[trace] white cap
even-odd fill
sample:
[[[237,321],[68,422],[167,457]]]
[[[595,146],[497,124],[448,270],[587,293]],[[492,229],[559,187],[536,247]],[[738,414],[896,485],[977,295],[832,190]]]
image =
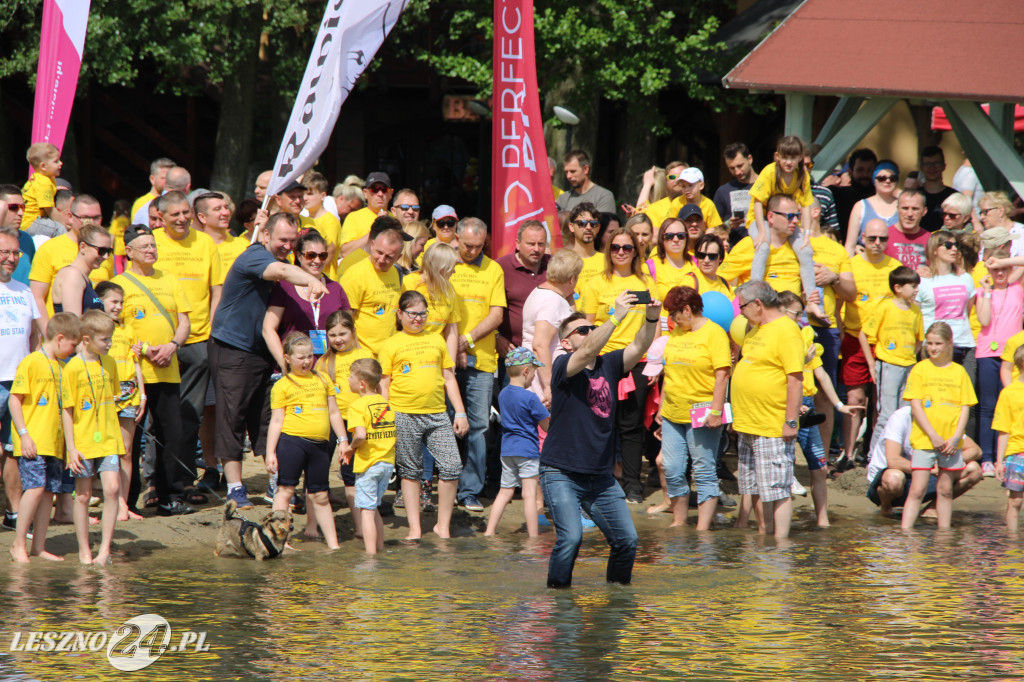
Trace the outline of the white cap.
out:
[[[681,171],[680,178],[684,181],[692,184],[705,181],[703,175],[700,169],[694,167],[690,167]]]

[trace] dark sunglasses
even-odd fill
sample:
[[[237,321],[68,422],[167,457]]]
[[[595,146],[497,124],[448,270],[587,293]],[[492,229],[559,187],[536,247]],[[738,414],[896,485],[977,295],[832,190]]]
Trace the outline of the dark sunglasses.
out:
[[[687,234],[684,232],[674,232],[672,233],[664,233],[664,241],[684,240],[687,238]]]
[[[872,241],[881,243],[885,243],[889,240],[888,236],[867,236],[863,239],[866,241]]]
[[[956,219],[964,217],[961,213],[947,212],[943,212],[943,216],[952,220],[956,220]]]
[[[384,194],[390,191],[391,188],[384,185],[374,185],[365,189],[372,194]]]
[[[978,211],[979,215],[985,215],[989,212],[993,210],[995,210],[1000,207],[991,207],[989,208],[979,209]]]
[[[26,205],[25,203],[13,203],[9,202],[7,205],[9,210],[25,209]]]
[[[616,244],[611,244],[609,247],[610,252],[614,253],[621,251],[625,253],[630,253],[634,251],[634,246],[631,244],[626,244],[622,245]]]
[[[958,242],[951,240],[945,241],[939,245],[944,247],[948,250],[953,249],[958,249]]]
[[[782,212],[773,210],[772,213],[785,217],[788,221],[799,220],[802,214],[798,212]]]
[[[420,205],[410,204],[399,204],[394,206],[396,208],[405,211],[411,210],[418,211],[421,209]]]
[[[666,177],[669,180],[673,180],[673,181],[679,178],[681,174],[677,173],[675,174],[667,174]]]
[[[303,253],[303,257],[307,260],[317,260],[326,261],[328,258],[328,252],[318,252],[308,251]]]
[[[587,336],[591,332],[597,328],[595,325],[582,325],[569,332],[566,336],[566,339],[570,337],[574,334],[578,334],[581,336]]]
[[[436,221],[437,226],[443,228],[454,228],[458,221],[451,219],[445,219]]]
[[[104,258],[110,256],[114,251],[113,247],[102,247],[92,244],[88,242],[82,242],[86,245],[96,250],[99,256],[104,257]]]
[[[708,260],[715,261],[720,258],[721,254],[717,253],[712,253],[699,251],[695,251],[695,256],[698,261],[707,259]]]
[[[893,175],[884,175],[880,174],[875,176],[875,180],[879,182],[894,182],[897,180],[897,176]]]
[[[577,226],[582,228],[589,227],[596,227],[600,224],[599,220],[575,220],[574,222]]]

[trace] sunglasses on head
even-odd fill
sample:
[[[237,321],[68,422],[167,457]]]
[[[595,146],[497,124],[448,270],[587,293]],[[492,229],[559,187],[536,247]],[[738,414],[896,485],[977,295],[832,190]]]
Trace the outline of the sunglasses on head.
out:
[[[308,260],[317,260],[326,261],[328,258],[328,252],[321,252],[307,251],[303,253],[303,257]]]
[[[111,247],[102,247],[92,244],[88,242],[82,242],[86,245],[96,250],[99,256],[104,257],[104,258],[109,256],[113,253],[114,249]]]
[[[575,220],[574,222],[577,226],[582,228],[589,227],[596,227],[600,224],[599,220]]]
[[[879,182],[894,182],[897,180],[897,176],[893,175],[884,175],[880,174],[875,176],[875,180]]]
[[[634,251],[634,246],[631,244],[611,244],[609,247],[610,252],[615,253],[620,251],[626,253],[630,253]]]
[[[885,243],[889,240],[888,236],[865,236],[865,241],[872,241],[881,243]]]
[[[421,209],[420,205],[412,204],[399,204],[394,206],[396,208],[405,211],[411,210],[418,211]]]
[[[681,241],[686,239],[688,235],[684,232],[675,232],[671,233],[664,233],[664,240],[667,241],[679,240]]]
[[[450,228],[455,227],[457,221],[453,219],[444,219],[436,221],[437,226],[443,228]]]
[[[577,327],[568,333],[565,338],[569,338],[574,334],[578,334],[581,336],[587,336],[591,332],[597,328],[596,325],[582,325]]]
[[[700,251],[696,251],[695,256],[698,261],[707,259],[705,260],[715,261],[719,259],[721,254],[717,253],[713,253]]]

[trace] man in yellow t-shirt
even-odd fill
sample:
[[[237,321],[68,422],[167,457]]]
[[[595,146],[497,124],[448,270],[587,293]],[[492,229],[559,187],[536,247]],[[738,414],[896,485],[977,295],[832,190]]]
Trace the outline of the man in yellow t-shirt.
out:
[[[149,191],[135,200],[132,205],[129,215],[130,218],[134,217],[140,209],[151,201],[159,196],[164,192],[166,184],[167,173],[169,169],[178,165],[169,158],[163,157],[155,160],[151,163],[149,179],[151,186]]]
[[[342,257],[365,246],[371,226],[376,218],[387,213],[387,209],[393,194],[393,189],[390,178],[385,172],[371,172],[367,177],[363,192],[366,199],[366,205],[362,208],[347,214],[342,225],[341,242],[341,253]]]
[[[750,506],[747,496],[759,497],[763,505],[763,518],[759,520],[759,530],[783,539],[788,536],[792,516],[791,485],[793,474],[794,446],[799,429],[798,422],[803,390],[804,344],[799,328],[781,309],[777,293],[764,281],[752,281],[740,286],[736,292],[740,312],[757,328],[744,339],[741,358],[732,374],[731,393],[735,429],[739,434],[739,484],[744,503],[737,521],[737,527],[745,527]]]
[[[772,213],[767,220],[770,232],[770,248],[768,261],[765,270],[765,281],[777,291],[788,290],[800,297],[802,292],[798,258],[789,242],[789,238],[796,226],[794,222],[786,220],[785,216]],[[750,279],[755,255],[755,249],[752,237],[745,237],[730,250],[717,274],[727,281],[741,283]]]
[[[496,262],[482,254],[487,238],[487,225],[479,218],[464,218],[458,227],[459,261],[451,278],[458,302],[460,320],[458,324],[459,346],[456,362],[456,377],[466,406],[469,429],[466,439],[466,457],[458,486],[457,501],[471,511],[483,511],[478,499],[486,483],[486,438],[492,400],[493,374],[497,369],[496,330],[503,320],[506,304],[504,272]]]
[[[350,303],[360,345],[376,354],[383,342],[396,333],[396,313],[401,291],[401,278],[394,264],[400,255],[405,241],[413,238],[402,231],[399,221],[391,216],[381,216],[375,220],[371,229],[368,254],[345,270],[339,281]]]
[[[215,192],[198,195],[193,201],[193,209],[194,217],[193,228],[208,235],[216,246],[220,263],[219,276],[212,284],[221,286],[235,260],[250,244],[248,238],[232,236],[230,229],[231,212],[222,194]],[[211,318],[216,311],[211,306]]]

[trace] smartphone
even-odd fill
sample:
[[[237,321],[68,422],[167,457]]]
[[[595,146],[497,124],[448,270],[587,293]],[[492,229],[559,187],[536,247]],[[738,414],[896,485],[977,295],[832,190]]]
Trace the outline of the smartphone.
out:
[[[652,301],[650,293],[648,290],[640,290],[638,291],[630,291],[627,292],[637,297],[636,304],[650,304]]]

